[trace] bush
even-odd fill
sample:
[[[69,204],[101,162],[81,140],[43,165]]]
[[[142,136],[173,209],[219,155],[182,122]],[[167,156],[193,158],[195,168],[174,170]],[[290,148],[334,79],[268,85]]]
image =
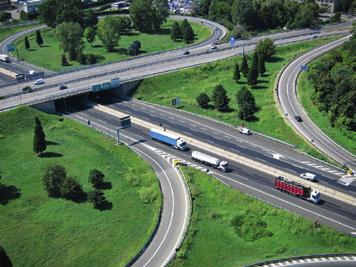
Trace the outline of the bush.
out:
[[[88,193],[88,201],[93,203],[93,207],[96,209],[101,209],[107,202],[103,192],[99,190],[95,189],[95,190]]]
[[[82,65],[85,65],[86,63],[87,56],[81,52],[79,53],[78,54],[76,58],[77,62],[78,62]]]
[[[199,106],[203,108],[208,108],[209,106],[209,102],[211,101],[209,97],[206,93],[202,93],[196,97],[196,100]]]
[[[63,180],[63,182],[60,189],[61,195],[64,198],[68,200],[78,200],[82,198],[83,198],[84,192],[81,185],[80,184],[74,177],[68,176]]]
[[[0,12],[0,22],[5,22],[9,20],[10,18],[11,20],[11,14],[6,12]]]
[[[46,169],[42,179],[43,184],[45,189],[50,197],[60,197],[61,195],[61,187],[66,177],[67,173],[64,167],[60,165],[53,165],[55,166],[50,166]]]
[[[91,54],[88,54],[86,60],[86,64],[90,65],[98,63],[97,62],[95,55]]]
[[[96,169],[92,169],[90,172],[88,180],[93,186],[94,187],[98,189],[104,182],[105,175],[100,171]]]
[[[271,58],[275,53],[275,46],[272,40],[268,38],[261,40],[257,44],[255,52],[258,54],[262,54],[263,55],[265,60],[270,60]]]

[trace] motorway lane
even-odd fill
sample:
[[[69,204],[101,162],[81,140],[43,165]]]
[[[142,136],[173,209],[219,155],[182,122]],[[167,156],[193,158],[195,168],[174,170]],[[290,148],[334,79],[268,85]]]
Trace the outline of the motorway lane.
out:
[[[306,201],[275,190],[273,182],[274,177],[270,176],[251,168],[249,168],[238,163],[229,161],[233,171],[225,174],[215,170],[211,170],[211,174],[226,184],[278,207],[289,210],[312,220],[318,220],[322,223],[341,231],[349,234],[353,233],[356,234],[356,209],[352,206],[325,196],[321,196],[324,202],[320,205],[314,205]],[[141,137],[141,142],[149,145],[163,152],[165,152],[160,154],[168,158],[176,158],[191,162],[190,156],[190,152],[182,152],[171,148],[162,144],[151,141],[148,137],[148,131],[135,124],[133,127],[123,131],[126,133],[134,134]],[[76,110],[74,114],[78,114],[87,118],[94,122],[114,130],[119,124],[119,118],[103,112],[90,108],[86,109],[82,107],[78,108],[71,105],[71,108]],[[194,166],[203,167],[205,166],[194,163]],[[201,150],[201,149],[192,147],[192,149]],[[215,155],[220,158],[223,159],[221,156]],[[208,153],[213,155],[210,151]]]
[[[190,196],[183,178],[178,170],[153,150],[153,147],[141,142],[141,137],[134,134],[125,133],[121,135],[121,141],[125,142],[126,144],[143,158],[150,163],[156,173],[159,180],[161,189],[163,196],[163,206],[161,218],[158,228],[147,248],[145,248],[139,258],[134,262],[132,266],[165,266],[175,254],[181,243],[189,223],[190,205]],[[92,120],[91,126],[104,133],[115,138],[116,130],[114,127],[109,128]],[[87,120],[92,119],[84,113],[72,113],[67,116],[82,123],[87,124]]]
[[[341,45],[350,38],[346,37],[318,48],[300,57],[291,63],[283,72],[278,83],[278,95],[282,110],[291,125],[307,140],[326,154],[342,165],[345,165],[352,169],[356,169],[356,157],[337,144],[319,129],[309,118],[306,112],[299,102],[297,94],[297,80],[299,76],[302,65],[305,65],[321,55],[334,48]],[[297,122],[293,116],[299,115],[302,118],[303,122]]]
[[[0,101],[0,110],[12,108],[20,104],[29,104],[37,102],[43,102],[50,99],[56,99],[63,98],[65,93],[58,91],[58,85],[65,83],[70,88],[69,93],[78,94],[91,91],[91,85],[101,83],[119,77],[122,82],[129,82],[156,75],[202,64],[242,54],[243,50],[246,52],[251,51],[255,48],[255,43],[262,37],[257,37],[250,40],[238,43],[235,47],[222,50],[210,51],[203,47],[194,49],[189,56],[183,56],[181,51],[175,51],[137,58],[131,60],[114,63],[65,74],[57,75],[46,79],[46,83],[41,86],[36,86],[36,90],[41,90],[27,94],[23,94],[22,87],[26,85],[33,86],[32,82],[22,83],[1,88],[0,92],[0,96],[4,97],[9,96],[8,98]],[[307,40],[313,39],[314,34],[304,35],[304,31],[300,31],[300,37],[298,31],[289,33],[293,38],[285,38],[283,32],[281,39],[278,39],[278,34],[266,36],[275,38],[275,44],[280,45]],[[319,37],[337,34],[346,34],[348,31],[343,30],[334,32],[327,31],[318,33]],[[11,95],[22,93],[21,99],[19,96],[11,96]]]
[[[161,124],[166,128],[200,140],[251,159],[289,172],[298,176],[304,172],[311,171],[318,175],[319,183],[351,195],[356,196],[356,186],[352,184],[346,187],[336,182],[340,176],[326,171],[325,169],[331,170],[330,166],[323,164],[318,161],[311,163],[314,160],[285,145],[257,135],[247,136],[239,134],[238,130],[214,120],[209,120],[193,114],[184,112],[183,114],[178,110],[170,109],[134,100],[117,102],[109,105],[109,107],[157,125]],[[311,164],[320,164],[314,166],[322,166],[324,170],[314,168],[306,163]],[[273,158],[275,154],[281,155],[279,159]],[[342,174],[338,169],[334,170]]]

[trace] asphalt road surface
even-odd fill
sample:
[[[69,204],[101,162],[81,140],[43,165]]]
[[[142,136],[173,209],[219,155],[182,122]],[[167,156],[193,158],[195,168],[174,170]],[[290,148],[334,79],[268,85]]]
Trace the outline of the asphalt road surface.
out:
[[[154,170],[159,180],[161,189],[163,196],[163,207],[161,217],[158,228],[148,246],[144,248],[141,255],[133,264],[133,266],[165,266],[171,259],[175,255],[176,249],[180,246],[189,223],[190,207],[190,196],[183,178],[178,170],[168,161],[159,155],[153,147],[140,141],[141,137],[134,134],[129,134],[125,133],[120,136],[120,140],[124,142],[144,159],[150,163]],[[114,138],[116,137],[116,130],[91,120],[90,126]],[[87,120],[91,119],[86,113],[74,113],[67,116],[82,123],[87,124]],[[145,223],[143,217],[141,223]]]
[[[322,196],[323,202],[321,205],[315,205],[306,201],[278,191],[274,187],[274,177],[245,166],[235,162],[229,162],[232,172],[224,173],[214,170],[210,170],[212,175],[227,185],[254,196],[275,206],[292,211],[314,221],[318,220],[319,222],[351,235],[356,235],[356,211],[354,207],[326,196]],[[161,156],[171,160],[176,159],[185,161],[194,167],[201,170],[206,168],[206,166],[191,162],[190,155],[191,151],[182,152],[165,145],[151,141],[148,137],[148,130],[140,127],[139,125],[133,125],[133,127],[122,131],[128,135],[132,134],[141,137],[141,142],[153,147],[158,151]],[[72,114],[83,116],[91,121],[110,129],[114,131],[119,124],[119,118],[92,108],[86,108],[80,104],[71,105]],[[190,147],[193,150],[203,150],[200,148]],[[221,159],[225,159],[218,155],[214,155]],[[205,152],[215,156],[209,151]]]
[[[311,143],[333,159],[342,165],[345,165],[352,169],[356,169],[356,157],[333,141],[316,126],[309,118],[304,109],[299,102],[297,94],[297,80],[301,70],[301,66],[306,65],[314,59],[349,40],[349,37],[345,37],[316,49],[300,57],[291,63],[283,72],[278,83],[278,95],[282,110],[291,125],[306,139]],[[295,118],[295,116],[299,116],[302,118],[302,122],[298,122]]]

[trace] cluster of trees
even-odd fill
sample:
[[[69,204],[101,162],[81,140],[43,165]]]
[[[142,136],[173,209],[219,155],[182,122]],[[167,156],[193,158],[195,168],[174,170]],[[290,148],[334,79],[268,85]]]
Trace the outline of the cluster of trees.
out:
[[[260,30],[279,27],[298,28],[311,26],[318,19],[319,13],[319,7],[314,0],[306,0],[300,3],[294,0],[194,0],[194,12],[198,15],[204,16],[223,24],[230,29],[241,26],[246,29]]]
[[[111,188],[111,183],[106,182],[104,181],[105,175],[100,171],[96,169],[91,170],[89,174],[88,180],[91,184],[93,188],[89,193],[85,193],[81,185],[76,178],[67,175],[67,173],[64,167],[59,165],[48,166],[42,178],[42,180],[44,187],[47,192],[49,197],[62,198],[78,202],[78,201],[83,202],[87,200],[93,203],[94,208],[101,210],[108,206],[109,203],[106,199],[102,190]]]
[[[6,12],[0,12],[0,22],[5,22],[11,19],[11,14]]]
[[[167,0],[132,0],[130,7],[130,17],[134,27],[141,32],[149,33],[159,31],[162,24],[165,21],[169,14],[169,8]]]
[[[36,37],[35,39],[38,46],[41,47],[43,45],[44,41],[41,34],[40,30],[36,30]],[[27,36],[26,36],[24,40],[25,49],[27,50],[30,49],[31,45]]]
[[[347,13],[352,14],[354,9],[356,9],[356,1],[354,0],[335,0],[334,5],[334,11],[337,12]]]
[[[194,41],[195,34],[189,22],[188,22],[185,18],[179,26],[179,23],[178,22],[174,22],[171,29],[171,33],[170,35],[172,40],[175,41],[183,39],[186,43],[190,43]]]
[[[356,39],[355,34],[356,30],[356,26],[354,26],[354,32],[352,38],[339,50],[335,50],[330,53],[314,67],[309,75],[314,88],[314,92],[312,98],[313,102],[319,110],[327,113],[332,127],[345,128],[352,131],[356,131],[356,105],[355,107],[356,99],[356,63]]]

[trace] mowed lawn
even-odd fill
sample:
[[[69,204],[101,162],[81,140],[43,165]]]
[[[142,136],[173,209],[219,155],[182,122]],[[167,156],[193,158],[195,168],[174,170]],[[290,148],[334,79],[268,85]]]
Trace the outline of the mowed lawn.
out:
[[[172,41],[170,37],[170,29],[174,21],[168,20],[162,27],[161,32],[157,34],[147,34],[134,31],[122,35],[114,52],[108,53],[97,36],[96,39],[92,46],[83,38],[85,47],[83,51],[85,55],[90,53],[96,56],[98,63],[105,63],[132,58],[127,55],[127,49],[132,42],[136,40],[140,41],[142,46],[141,51],[141,55],[147,54],[160,51],[165,51],[187,46],[185,42],[180,40],[177,42]],[[61,59],[63,51],[60,47],[58,40],[53,30],[42,31],[42,36],[45,44],[40,48],[36,43],[34,34],[28,36],[31,47],[28,51],[24,47],[24,38],[20,38],[16,43],[19,50],[20,56],[24,61],[52,70],[57,71],[69,69],[81,65],[76,61],[71,61],[69,62],[71,66],[65,67],[61,66]],[[193,30],[196,35],[194,43],[200,42],[210,37],[211,33],[210,29],[205,26],[195,23],[191,23]]]
[[[127,147],[115,145],[114,141],[93,130],[67,119],[61,121],[60,117],[42,113],[31,108],[22,108],[0,114],[0,167],[3,184],[14,186],[20,191],[20,196],[9,194],[9,204],[0,203],[0,245],[4,247],[15,266],[124,266],[144,245],[156,225],[161,204],[161,195],[157,179],[151,167]],[[62,164],[70,176],[76,176],[87,193],[91,188],[88,179],[89,171],[94,168],[101,170],[106,176],[106,181],[112,182],[112,189],[104,190],[107,200],[112,203],[112,209],[101,211],[94,209],[91,203],[77,203],[62,199],[49,198],[42,184],[43,169],[50,164]],[[40,116],[49,143],[46,157],[37,157],[32,151],[34,115]]]
[[[356,251],[356,239],[337,232],[332,229],[323,226],[316,228],[313,222],[292,213],[272,206],[261,201],[241,193],[235,189],[228,187],[204,173],[192,168],[183,167],[182,169],[191,191],[193,199],[192,216],[187,235],[171,266],[177,267],[202,266],[206,267],[243,266],[261,261],[294,256],[328,253],[351,253]],[[240,216],[240,224],[237,233],[231,223],[232,219],[236,216]]]
[[[37,24],[33,24],[25,26],[21,25],[17,25],[6,27],[0,27],[0,41],[2,41],[8,37],[20,31],[21,31],[35,27],[39,25],[39,23]]]
[[[312,101],[312,96],[314,92],[313,86],[311,82],[308,78],[308,72],[303,72],[300,76],[298,82],[298,95],[302,105],[306,111],[311,120],[326,134],[333,140],[351,153],[356,154],[356,132],[342,128],[332,127],[329,120],[327,113],[319,111]],[[322,57],[310,65],[310,69],[318,62],[322,61],[324,57]]]
[[[182,103],[181,109],[206,116],[234,125],[239,125],[243,122],[237,116],[238,108],[236,100],[236,94],[243,86],[247,86],[246,78],[242,77],[238,84],[232,79],[234,70],[235,63],[238,62],[241,68],[242,57],[236,57],[176,72],[145,79],[140,85],[133,95],[133,97],[154,103],[170,106],[172,98],[180,97]],[[325,43],[335,39],[335,37],[329,37],[331,38],[321,39],[283,46],[276,48],[276,54],[271,62],[266,63],[267,72],[263,77],[259,77],[259,82],[257,87],[251,90],[256,100],[256,103],[260,110],[255,114],[258,119],[244,124],[254,130],[285,141],[295,145],[300,149],[320,158],[325,159],[323,155],[318,152],[307,143],[286,124],[278,111],[273,95],[273,88],[278,72],[291,60],[300,54]],[[196,97],[201,93],[207,93],[211,98],[214,87],[220,83],[227,91],[230,102],[230,108],[234,111],[225,113],[218,112],[216,109],[204,109],[199,107],[196,101]],[[249,65],[251,66],[252,54],[249,54]]]

